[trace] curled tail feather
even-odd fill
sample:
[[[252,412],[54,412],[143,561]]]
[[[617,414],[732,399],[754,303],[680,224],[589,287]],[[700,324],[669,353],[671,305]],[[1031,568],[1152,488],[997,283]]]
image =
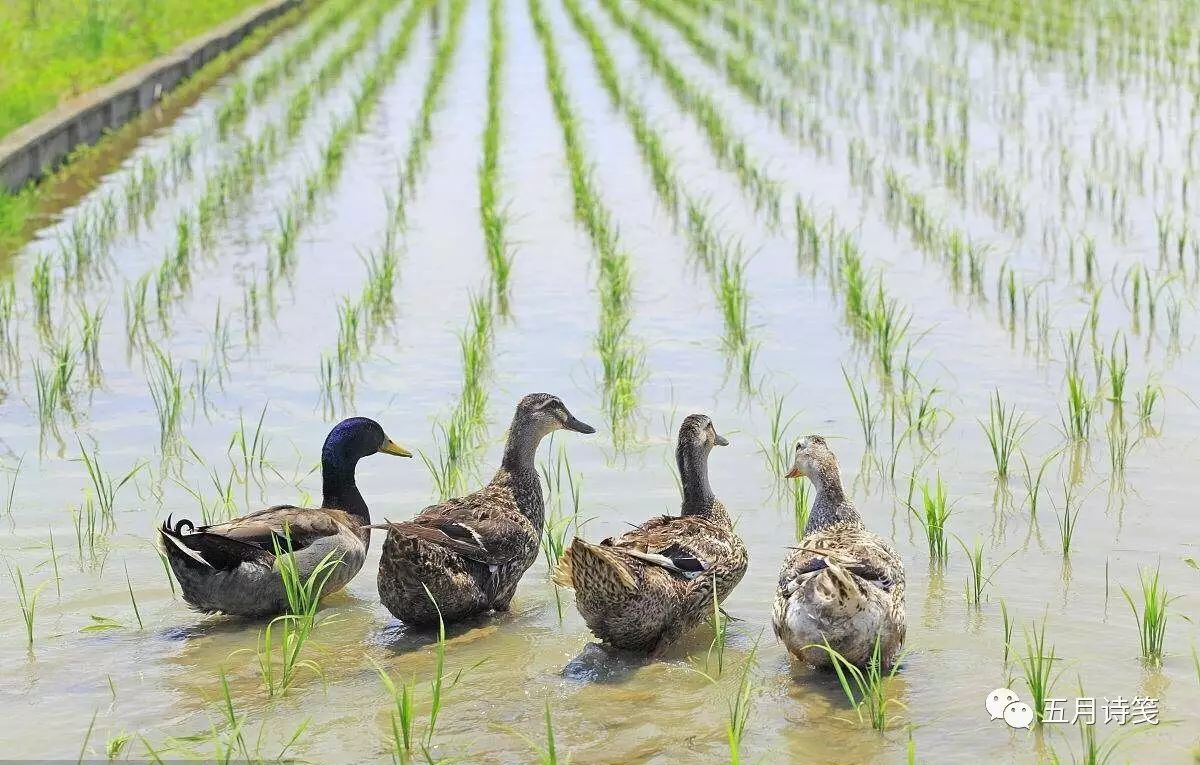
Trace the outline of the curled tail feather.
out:
[[[611,548],[589,543],[576,537],[559,562],[552,576],[554,583],[564,587],[578,589],[586,588],[589,583],[605,580],[618,582],[624,588],[632,591],[637,588],[636,580],[631,569],[622,555]]]

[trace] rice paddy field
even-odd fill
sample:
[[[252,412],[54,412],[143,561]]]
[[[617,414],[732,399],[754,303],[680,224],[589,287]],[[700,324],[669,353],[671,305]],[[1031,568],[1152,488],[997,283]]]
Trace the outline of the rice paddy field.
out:
[[[0,673],[5,757],[23,759],[299,760],[313,762],[1194,762],[1200,754],[1200,525],[1193,472],[1200,464],[1200,224],[1200,3],[914,0],[325,0],[98,177],[51,191],[33,239],[0,258]],[[474,489],[495,470],[514,403],[531,390],[554,392],[599,435],[554,437],[539,453],[549,509],[544,558],[525,575],[510,613],[447,627],[444,638],[393,621],[376,594],[377,538],[363,572],[295,634],[187,610],[155,544],[155,527],[170,514],[214,522],[269,504],[320,499],[319,445],[333,423],[350,413],[370,416],[423,460],[364,460],[358,480],[375,519],[404,520],[439,498]],[[574,533],[596,540],[679,505],[674,435],[687,413],[706,412],[732,444],[711,454],[712,484],[750,550],[750,569],[717,618],[653,663],[598,652],[567,591],[555,589],[548,571]],[[769,629],[779,564],[807,517],[812,488],[784,479],[796,440],[813,432],[827,437],[868,526],[893,540],[907,568],[908,644],[898,672],[844,690],[836,676],[795,665]],[[1158,721],[1053,722],[1053,699],[1077,700],[1155,699]],[[1009,687],[1039,715],[1030,731],[989,719],[983,700],[996,687]]]

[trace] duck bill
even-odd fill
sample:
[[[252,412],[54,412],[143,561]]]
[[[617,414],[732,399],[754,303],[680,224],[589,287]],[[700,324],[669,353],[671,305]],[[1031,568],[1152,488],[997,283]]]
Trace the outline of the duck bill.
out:
[[[730,442],[729,443],[728,439],[719,434],[715,434],[714,442],[716,446],[728,446]]]
[[[395,456],[406,457],[410,458],[413,456],[412,452],[396,443],[388,438],[380,448],[379,452]]]
[[[584,434],[593,434],[596,432],[595,428],[579,420],[572,415],[568,415],[568,418],[563,426],[565,429]]]
[[[789,472],[785,474],[785,478],[793,479],[801,477],[802,473],[801,469],[797,466],[793,466]]]

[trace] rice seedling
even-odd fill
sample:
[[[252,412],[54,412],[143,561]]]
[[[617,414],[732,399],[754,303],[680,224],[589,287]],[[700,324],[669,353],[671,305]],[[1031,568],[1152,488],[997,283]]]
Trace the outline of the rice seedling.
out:
[[[968,605],[978,608],[982,603],[983,594],[986,587],[1006,561],[1011,558],[1011,554],[993,566],[989,572],[984,572],[983,549],[983,541],[977,537],[972,547],[968,547],[962,539],[955,534],[955,539],[963,551],[969,564],[965,595]]]
[[[1061,414],[1065,433],[1069,439],[1076,441],[1086,441],[1090,434],[1092,410],[1092,400],[1082,376],[1077,371],[1068,371],[1066,379],[1067,385],[1067,410]]]
[[[241,473],[237,472],[236,465],[234,477],[239,483],[246,484],[253,478],[261,486],[265,481],[265,471],[268,465],[267,450],[270,442],[263,430],[267,406],[264,404],[252,433],[248,432],[243,414],[239,411],[238,427],[231,436],[227,451],[231,458],[235,456],[241,461]]]
[[[340,555],[332,551],[322,559],[307,577],[301,575],[291,549],[290,536],[285,528],[285,543],[275,542],[276,568],[280,575],[288,602],[288,612],[271,620],[261,632],[257,654],[259,670],[264,686],[271,697],[285,693],[303,669],[323,677],[320,666],[313,660],[300,657],[317,624],[316,617],[322,591],[331,574],[341,563]],[[274,637],[275,629],[279,631],[278,650]]]
[[[1026,423],[1022,414],[1016,412],[1015,405],[1005,407],[1000,397],[999,391],[995,390],[989,400],[989,413],[987,422],[979,421],[985,432],[993,457],[998,479],[1006,482],[1009,472],[1009,464],[1013,454],[1019,449],[1020,442],[1032,426]]]
[[[546,738],[546,742],[544,746],[539,742],[519,731],[511,731],[517,736],[523,740],[536,754],[538,765],[557,765],[561,762],[565,764],[571,762],[568,755],[561,760],[558,752],[554,727],[551,712],[551,705],[548,699],[544,705],[544,726]]]
[[[1060,513],[1056,508],[1060,534],[1061,552],[1064,557],[1069,556],[1074,534],[1077,526],[1078,517],[1081,507],[1075,499],[1073,485],[1068,481],[1064,489],[1064,497],[1063,508]]]
[[[582,534],[583,520],[580,515],[582,479],[572,468],[565,449],[560,448],[552,450],[553,464],[546,462],[539,466],[547,497],[547,504],[551,509],[547,517],[542,540],[542,546],[548,569],[551,573],[562,558],[567,544],[571,537]],[[565,502],[569,499],[570,511],[565,510]]]
[[[125,575],[128,592],[139,630],[144,629],[144,625],[137,602],[136,598],[133,591],[131,580],[129,576],[128,568],[126,563],[125,568]]]
[[[812,507],[809,485],[806,481],[790,481],[788,485],[794,522],[795,536],[798,542],[806,532]]]
[[[175,443],[182,422],[184,390],[182,367],[176,365],[169,352],[152,343],[152,363],[148,364],[147,381],[159,424],[160,446],[166,454]]]
[[[9,575],[14,587],[17,600],[17,605],[25,629],[26,643],[27,648],[32,649],[34,642],[34,632],[37,602],[41,590],[45,583],[40,584],[31,590],[27,587],[22,569],[19,565],[14,569],[9,566]]]
[[[53,279],[50,273],[51,267],[49,257],[43,256],[35,263],[31,273],[31,287],[35,314],[39,329],[44,331],[49,329],[51,304],[53,287]]]
[[[1166,587],[1160,583],[1160,572],[1157,566],[1152,573],[1144,569],[1139,569],[1140,598],[1141,610],[1128,589],[1122,586],[1121,590],[1133,613],[1139,634],[1139,644],[1142,661],[1149,666],[1161,666],[1163,662],[1166,630],[1171,603],[1181,596],[1169,596]]]
[[[1009,614],[1005,600],[1001,597],[1000,602],[1000,608],[1002,623],[1003,645],[1003,660],[1002,664],[1004,673],[1007,675],[1010,653],[1012,646],[1012,638],[1014,622]]]
[[[854,382],[850,378],[844,366],[842,372],[855,411],[863,434],[865,447],[869,451],[876,443],[876,432],[880,411],[872,406],[870,395],[865,382],[860,380],[856,389]]]
[[[715,676],[719,678],[723,671],[724,656],[727,640],[728,623],[729,619],[722,610],[717,595],[717,589],[714,582],[712,589],[712,608],[709,621],[713,631],[714,636],[706,655],[705,663],[707,672],[711,672],[715,653],[716,671]]]
[[[1044,457],[1038,466],[1036,473],[1032,470],[1027,458],[1022,450],[1021,457],[1024,470],[1023,480],[1026,491],[1026,499],[1029,505],[1030,517],[1032,521],[1036,521],[1037,512],[1042,492],[1042,487],[1046,472],[1052,462],[1061,454],[1062,450],[1058,449],[1052,451]]]
[[[1156,409],[1163,398],[1162,387],[1150,381],[1140,390],[1135,393],[1138,420],[1143,430],[1153,432],[1153,420]]]
[[[896,661],[886,673],[881,670],[881,641],[877,635],[871,656],[864,669],[855,665],[826,643],[807,646],[824,650],[829,656],[840,686],[855,712],[860,723],[868,722],[875,731],[886,731],[895,723],[890,711],[894,706],[904,710],[905,706],[899,699],[889,698],[888,689],[899,668],[900,662]]]
[[[1109,386],[1109,400],[1119,410],[1125,400],[1125,391],[1129,365],[1127,343],[1123,335],[1117,335],[1113,337],[1111,349],[1104,363],[1107,374]],[[1118,338],[1122,344],[1118,347]]]
[[[1054,645],[1047,647],[1045,639],[1045,619],[1041,623],[1035,622],[1028,628],[1023,630],[1025,646],[1025,654],[1017,658],[1030,694],[1030,705],[1033,709],[1036,725],[1041,726],[1044,720],[1046,709],[1046,700],[1051,697],[1053,686],[1060,673],[1056,672],[1055,662],[1062,660],[1055,655]]]
[[[8,489],[5,500],[5,514],[11,519],[13,514],[13,510],[15,499],[15,494],[17,483],[23,466],[25,454],[21,454],[11,472],[11,476],[8,480]]]
[[[753,694],[754,690],[752,672],[758,647],[757,640],[743,664],[737,688],[731,699],[727,702],[728,712],[725,727],[731,765],[738,765],[741,761],[741,751],[750,717],[753,711]]]
[[[948,559],[949,548],[946,533],[946,523],[951,513],[951,506],[948,501],[945,486],[939,473],[932,487],[927,479],[921,484],[922,503],[920,510],[910,505],[911,509],[924,530],[928,546],[931,563],[942,564]]]
[[[115,526],[115,511],[117,497],[121,489],[135,477],[147,463],[139,461],[132,468],[119,478],[115,478],[105,471],[100,460],[98,447],[93,448],[90,453],[77,436],[77,442],[80,448],[80,459],[83,463],[90,482],[91,491],[101,516],[110,527]]]
[[[445,665],[446,641],[445,628],[437,602],[426,587],[426,593],[438,613],[438,630],[434,656],[434,671],[429,683],[429,714],[423,733],[418,737],[415,730],[416,714],[413,692],[415,688],[415,681],[396,681],[377,663],[375,668],[393,703],[390,715],[390,723],[392,738],[392,759],[398,765],[409,762],[415,749],[419,749],[428,762],[434,762],[431,750],[446,692],[455,686],[462,676],[464,670],[460,670],[447,680]]]

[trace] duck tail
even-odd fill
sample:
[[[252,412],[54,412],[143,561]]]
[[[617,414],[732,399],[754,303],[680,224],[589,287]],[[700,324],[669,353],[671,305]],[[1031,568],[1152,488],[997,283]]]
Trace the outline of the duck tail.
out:
[[[189,519],[181,519],[172,525],[172,516],[169,515],[159,528],[159,536],[160,542],[173,568],[178,563],[183,565],[214,569],[213,565],[204,559],[199,550],[193,549],[184,539],[185,535],[190,535],[196,530],[194,525]]]
[[[178,571],[179,565],[192,570],[199,569],[210,573],[215,570],[225,571],[235,569],[243,563],[252,563],[269,566],[274,563],[274,555],[257,546],[236,540],[220,534],[207,532],[203,526],[198,530],[190,520],[183,519],[172,525],[172,517],[168,518],[159,528],[159,537],[172,568]]]
[[[631,591],[636,590],[637,584],[633,572],[622,555],[602,545],[592,544],[576,537],[559,562],[552,577],[553,581],[560,586],[580,590],[590,589],[603,584],[615,584],[623,589]]]

